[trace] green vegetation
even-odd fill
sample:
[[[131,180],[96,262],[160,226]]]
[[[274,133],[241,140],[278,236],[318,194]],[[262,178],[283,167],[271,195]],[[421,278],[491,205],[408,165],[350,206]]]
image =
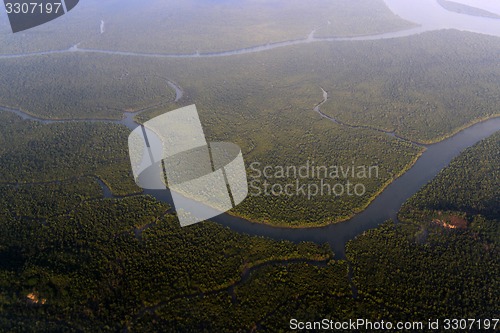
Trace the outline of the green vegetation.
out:
[[[324,75],[331,78],[331,82],[325,82],[323,88],[328,91],[331,100],[322,107],[322,111],[347,124],[371,127],[392,131],[403,137],[416,141],[428,143],[438,141],[479,120],[499,115],[498,107],[500,100],[497,87],[500,79],[500,65],[496,59],[500,46],[499,39],[454,31],[443,31],[415,36],[406,39],[369,42],[360,44],[346,43],[342,52],[337,44],[325,45],[323,52],[327,54],[338,54],[326,61]]]
[[[208,331],[231,332],[242,330],[273,331],[288,330],[291,317],[306,321],[328,319],[338,321],[360,318],[389,321],[420,320],[425,322],[430,318],[498,318],[500,261],[498,243],[490,236],[500,233],[486,224],[474,228],[475,221],[468,229],[447,229],[414,215],[398,224],[387,223],[358,237],[349,243],[347,251],[358,296],[354,299],[348,277],[348,261],[331,259],[328,248],[303,243],[298,245],[236,234],[209,222],[181,229],[167,206],[143,196],[120,199],[99,199],[93,178],[81,178],[76,189],[72,183],[29,185],[16,189],[11,185],[2,186],[1,191],[7,195],[0,200],[0,328],[13,332],[56,331],[112,332],[126,328],[131,332],[154,331]],[[500,135],[496,134],[465,152],[405,206],[402,216],[436,204],[426,193],[445,184],[462,184],[465,190],[455,197],[444,195],[443,200],[462,202],[461,211],[479,210],[493,222],[497,206],[477,197],[478,192],[466,191],[474,186],[473,169],[481,162],[478,178],[486,194],[496,190],[498,179],[498,151]],[[46,206],[52,203],[66,201],[59,211]]]
[[[360,295],[366,302],[378,307],[376,315],[382,318],[392,318],[400,320],[408,320],[432,318],[499,318],[498,306],[500,285],[498,278],[500,272],[499,247],[487,242],[483,235],[470,231],[447,231],[438,226],[429,226],[425,231],[425,241],[422,241],[422,230],[415,224],[404,224],[396,226],[389,223],[377,229],[370,231],[349,244],[347,257],[353,262],[354,276],[353,282],[358,288]]]
[[[251,0],[240,1],[237,5],[227,1],[218,2],[197,0],[177,2],[156,0],[145,2],[115,0],[105,1],[88,0],[81,3],[71,12],[49,23],[18,34],[12,34],[7,19],[0,23],[0,54],[16,54],[55,50],[65,50],[80,43],[80,47],[113,50],[142,52],[179,53],[212,52],[242,48],[276,42],[305,38],[315,28],[320,36],[345,36],[373,34],[404,29],[412,27],[411,23],[404,21],[391,13],[385,6],[382,0],[365,0],[353,2],[344,0],[337,0],[328,2],[317,0],[306,3],[299,1],[277,1],[267,2]],[[105,22],[103,35],[100,32],[101,19]]]
[[[44,125],[36,122],[20,120],[17,116],[2,111],[0,115],[0,183],[34,183],[49,182],[61,180],[72,180],[84,176],[92,175],[101,178],[111,189],[115,195],[124,195],[141,191],[133,181],[128,154],[127,139],[129,132],[124,126],[104,123],[69,123]]]
[[[408,167],[421,150],[396,140],[369,128],[394,131],[399,135],[413,140],[426,142],[439,140],[478,120],[498,115],[499,96],[496,88],[500,73],[496,54],[500,44],[493,38],[448,31],[415,36],[404,40],[390,40],[356,43],[351,42],[314,44],[277,49],[272,51],[220,59],[168,60],[170,75],[185,88],[187,98],[183,103],[196,102],[207,134],[212,141],[226,140],[238,143],[243,149],[247,163],[259,162],[263,165],[303,165],[309,160],[317,165],[349,165],[353,162],[358,165],[380,165],[381,176],[376,185],[367,184],[368,194],[357,201],[353,198],[317,197],[310,201],[303,198],[273,197],[250,198],[238,208],[236,213],[259,221],[296,226],[333,222],[345,218],[362,207],[389,181]],[[321,99],[321,87],[328,91],[330,98],[322,107],[322,111],[348,124],[368,127],[356,129],[337,125],[317,115],[311,110]],[[162,109],[143,115],[143,120],[158,114]],[[157,66],[165,61],[151,60],[151,66]]]
[[[75,207],[69,212],[40,221],[17,216],[15,201],[6,206],[2,204],[0,234],[0,327],[12,332],[48,330],[116,331],[134,324],[136,316],[141,319],[143,310],[161,303],[191,298],[191,295],[220,291],[223,296],[231,285],[239,283],[250,267],[272,261],[299,259],[314,263],[330,258],[328,248],[306,244],[294,245],[288,242],[274,242],[261,238],[239,235],[211,223],[180,229],[177,220],[167,212],[168,208],[147,197],[140,196],[116,200],[86,200],[82,203],[74,203]],[[65,201],[65,194],[46,190],[47,196],[58,196],[59,201]],[[31,205],[39,204],[42,211],[46,201],[33,199]],[[30,300],[36,294],[36,301]]]
[[[306,44],[253,54],[211,59],[164,59],[88,54],[70,54],[16,59],[0,60],[0,68],[2,72],[0,104],[18,107],[32,114],[53,118],[118,118],[125,109],[138,109],[163,103],[162,111],[179,105],[171,103],[174,92],[166,86],[164,78],[170,78],[181,85],[187,93],[181,104],[196,103],[205,114],[204,120],[215,127],[222,122],[239,138],[254,131],[261,137],[268,131],[268,122],[285,117],[294,125],[295,118],[304,117],[321,98],[320,86],[329,92],[330,100],[322,106],[322,111],[347,124],[394,131],[401,136],[415,141],[432,142],[439,140],[478,120],[498,115],[499,98],[497,89],[500,73],[500,64],[496,61],[500,43],[497,38],[454,31],[441,31],[400,39],[359,42],[338,42]]]
[[[106,119],[121,119],[124,111],[132,111],[173,101],[176,93],[168,86],[165,78],[158,77],[154,72],[134,65],[126,61],[116,62],[112,57],[78,54],[69,56],[65,55],[55,55],[34,58],[6,59],[0,61],[0,70],[3,74],[0,78],[0,105],[14,107],[41,118],[56,119],[87,119],[91,118]]]
[[[63,215],[70,211],[81,203],[87,200],[102,198],[102,190],[96,180],[90,177],[83,177],[79,179],[60,182],[58,181],[45,183],[24,185],[0,185],[0,189],[2,194],[1,201],[1,205],[17,218],[35,219],[46,219],[55,216]],[[66,199],[61,200],[62,197]]]
[[[401,224],[394,225],[388,223],[350,242],[347,252],[354,268],[354,282],[363,298],[384,309],[383,315],[389,316],[396,311],[402,314],[402,318],[409,319],[418,316],[422,318],[498,318],[500,314],[498,306],[500,299],[500,210],[500,131],[460,155],[430,183],[405,204],[400,213]],[[445,221],[447,226],[435,222]]]
[[[352,307],[353,302],[349,285],[346,280],[347,266],[345,262],[335,262],[324,266],[316,267],[306,263],[280,264],[272,266],[267,266],[252,273],[247,281],[236,286],[229,292],[201,295],[196,297],[175,299],[164,303],[153,311],[147,312],[131,328],[135,331],[150,331],[159,330],[172,332],[179,331],[230,332],[255,330],[276,332],[288,328],[289,315],[302,318],[313,315],[313,311],[319,310],[324,311],[321,307],[327,305],[328,309],[340,314],[346,307]]]
[[[179,2],[155,0],[150,2],[124,6],[120,3],[113,11],[113,15],[105,15],[106,31],[101,35],[97,34],[82,43],[81,47],[99,49],[144,52],[156,52],[168,54],[181,54],[206,53],[244,48],[276,42],[306,38],[311,31],[317,30],[319,36],[347,36],[373,34],[410,28],[412,24],[401,19],[390,12],[381,0],[367,0],[355,1],[339,0],[329,1],[315,0],[306,2],[300,1],[267,1],[245,0],[236,3],[229,1],[208,1],[196,0]],[[118,4],[118,0],[110,3]],[[132,10],[135,15],[130,16]]]
[[[500,232],[500,133],[467,150],[402,208],[398,225],[389,222],[348,242],[347,260],[334,260],[327,245],[284,242],[238,234],[208,221],[182,230],[170,207],[140,193],[132,178],[126,144],[129,131],[125,126],[101,122],[69,122],[44,125],[0,111],[0,330],[12,332],[59,331],[107,332],[128,331],[287,331],[291,317],[305,320],[370,318],[398,321],[448,317],[465,318],[499,318]],[[208,141],[231,141],[242,147],[250,178],[252,162],[273,166],[302,166],[308,162],[320,166],[379,166],[379,178],[362,179],[367,191],[363,197],[301,196],[251,196],[232,212],[258,221],[295,227],[338,222],[363,208],[388,183],[409,167],[423,149],[378,131],[391,131],[410,140],[429,142],[439,140],[476,121],[498,115],[499,39],[447,30],[398,40],[309,44],[226,58],[162,59],[73,53],[0,60],[0,105],[13,106],[39,117],[54,119],[119,119],[124,111],[149,108],[139,116],[140,122],[183,105],[197,104]],[[336,1],[314,6],[310,3],[292,1],[280,12],[275,2],[244,1],[237,16],[223,0],[200,8],[199,13],[188,17],[184,11],[194,3],[154,1],[145,10],[137,11],[142,2],[113,0],[90,5],[82,4],[73,13],[30,32],[7,36],[5,23],[0,29],[0,54],[67,48],[82,40],[82,46],[149,52],[210,52],[303,37],[314,28],[320,36],[369,34],[411,26],[390,14],[380,1]],[[321,117],[312,109],[321,99],[321,87],[329,92],[330,100],[321,107],[323,112],[353,127],[340,125]],[[166,77],[182,85],[184,98],[175,104],[174,93],[166,84]],[[100,13],[119,5],[114,17],[101,16],[106,22],[106,33],[99,35]],[[104,181],[119,198],[105,199],[97,179]],[[285,184],[289,180],[270,179],[271,184]],[[273,15],[275,25],[262,25]],[[58,29],[65,38],[51,38]],[[122,29],[120,21],[137,30]]]
[[[424,221],[430,223],[436,220],[444,220],[452,224],[451,217],[456,216],[466,220],[469,226],[465,226],[474,233],[479,233],[487,236],[489,240],[500,244],[500,131],[468,150],[451,163],[449,167],[442,171],[433,182],[429,184],[403,206],[400,215],[401,220],[409,221]]]
[[[478,120],[498,115],[497,106],[500,102],[496,87],[500,76],[497,54],[500,44],[493,38],[451,31],[414,36],[408,39],[361,42],[317,43],[277,49],[266,52],[224,58],[200,59],[163,59],[77,54],[0,61],[3,72],[10,73],[3,80],[1,101],[40,116],[54,118],[120,117],[122,110],[154,106],[140,116],[140,122],[181,106],[196,102],[208,141],[231,141],[242,147],[249,175],[251,162],[274,166],[303,165],[308,162],[326,166],[375,165],[379,167],[379,178],[362,180],[367,192],[362,197],[321,195],[308,200],[302,195],[292,197],[284,196],[250,197],[233,212],[257,221],[289,226],[326,224],[345,219],[366,206],[381,189],[410,166],[421,151],[419,147],[398,140],[376,130],[394,131],[402,137],[425,142],[439,140]],[[322,99],[320,86],[328,91],[330,99],[321,107],[321,111],[347,124],[366,128],[353,128],[336,124],[320,116],[311,109]],[[165,77],[175,81],[184,89],[184,97],[174,104],[174,91],[166,86]],[[113,169],[130,182],[129,166],[125,163]],[[38,84],[36,67],[51,79]],[[119,186],[106,180],[113,171],[109,170],[108,175],[99,175],[112,187]],[[137,188],[127,186],[131,194],[137,192]],[[80,79],[70,79],[67,73],[72,73]],[[310,179],[306,183],[317,183],[319,179]],[[278,180],[270,180],[271,185],[280,184]],[[114,191],[126,195],[127,190]],[[35,94],[40,95],[38,99],[30,98]],[[57,88],[65,81],[65,88]],[[59,99],[49,98],[55,94]]]
[[[218,331],[287,331],[291,317],[306,320],[368,318],[372,320],[424,320],[431,318],[499,318],[500,262],[500,132],[466,151],[402,207],[397,225],[389,222],[348,242],[346,260],[334,260],[328,245],[300,244],[238,234],[208,221],[182,230],[170,207],[142,194],[132,178],[126,144],[129,128],[105,122],[71,122],[47,124],[23,120],[7,112],[0,112],[0,330],[12,332],[41,331]],[[440,31],[403,39],[363,42],[314,43],[225,58],[164,59],[73,53],[0,60],[0,105],[15,107],[35,116],[51,119],[119,119],[125,111],[148,109],[138,117],[140,122],[181,106],[196,102],[208,141],[231,141],[242,147],[250,178],[256,173],[249,167],[256,161],[262,166],[302,166],[309,162],[317,166],[379,166],[378,178],[361,179],[367,190],[363,197],[251,196],[231,212],[257,221],[292,227],[321,225],[345,219],[366,206],[389,182],[407,169],[423,149],[379,131],[391,131],[412,141],[435,142],[479,120],[499,115],[499,39],[454,31]],[[194,3],[154,1],[143,9],[140,2],[112,0],[102,4],[82,4],[72,14],[24,34],[4,34],[6,25],[0,27],[1,54],[68,48],[82,40],[81,47],[172,53],[212,52],[300,38],[317,28],[316,36],[362,35],[411,27],[388,12],[381,1],[295,2],[284,10],[277,4],[243,0],[236,8],[223,1],[201,7],[199,12],[188,16],[185,9]],[[320,110],[350,127],[323,118],[312,109],[321,99],[321,88],[327,90],[330,98]],[[90,8],[114,8],[118,10],[106,20],[106,33],[99,35],[100,14]],[[185,97],[176,103],[173,90],[166,85],[167,78],[182,85]],[[105,199],[98,178],[107,184],[118,198]],[[282,186],[296,179],[267,179]],[[54,32],[64,26],[64,38],[52,38]],[[274,25],[262,24],[275,15]],[[305,184],[319,182],[312,176]]]

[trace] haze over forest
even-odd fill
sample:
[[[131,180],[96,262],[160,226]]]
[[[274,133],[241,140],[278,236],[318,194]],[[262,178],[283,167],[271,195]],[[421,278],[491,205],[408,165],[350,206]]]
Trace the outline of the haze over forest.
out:
[[[23,32],[12,33],[6,13],[0,9],[0,283],[0,332],[76,331],[175,332],[294,331],[289,322],[293,317],[303,322],[365,318],[373,321],[408,322],[450,318],[476,318],[480,324],[500,317],[500,135],[500,2],[481,0],[290,0],[197,0],[181,1],[83,0],[71,12],[51,22]],[[127,143],[131,130],[158,115],[196,103],[207,142],[232,142],[241,148],[249,182],[249,196],[230,212],[182,229],[173,206],[164,195],[142,189],[134,182]],[[347,171],[332,177],[319,174],[272,176],[262,171],[311,165],[342,170],[378,170],[369,176]],[[341,195],[309,192],[314,188],[344,189]],[[361,192],[348,195],[349,183]]]

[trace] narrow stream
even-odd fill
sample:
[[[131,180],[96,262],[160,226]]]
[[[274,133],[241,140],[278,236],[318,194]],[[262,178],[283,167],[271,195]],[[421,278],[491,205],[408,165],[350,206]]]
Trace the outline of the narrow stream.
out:
[[[136,128],[139,124],[135,121],[135,117],[146,111],[158,106],[159,105],[154,105],[132,112],[123,112],[122,119],[108,119],[104,118],[100,119],[91,118],[85,119],[86,118],[78,119],[50,119],[38,117],[30,114],[21,110],[9,107],[0,106],[0,111],[12,113],[18,116],[24,120],[29,120],[38,122],[43,124],[66,123],[75,123],[79,122],[94,123],[111,123],[123,125],[132,130]],[[179,85],[172,81],[166,79],[167,86],[174,90],[175,90],[175,102],[179,101],[183,97],[184,91]]]
[[[336,124],[355,129],[366,129],[375,131],[383,133],[398,139],[412,144],[418,146],[422,147],[426,147],[427,145],[407,139],[397,135],[395,132],[388,131],[376,128],[363,125],[354,125],[348,124],[326,114],[321,111],[321,106],[327,102],[329,98],[328,92],[321,88],[323,95],[323,101],[314,107],[313,110],[319,114],[322,117],[331,121]]]
[[[252,235],[263,236],[278,240],[289,240],[295,242],[311,241],[320,244],[329,243],[337,259],[345,259],[345,246],[348,241],[368,230],[376,227],[388,219],[396,220],[401,205],[432,179],[457,156],[465,149],[488,137],[500,129],[500,116],[473,125],[442,141],[428,146],[416,163],[403,175],[388,185],[382,193],[372,201],[366,209],[347,221],[323,227],[303,228],[285,228],[256,223],[225,213],[210,219],[237,232]],[[45,124],[77,121],[102,122],[110,122],[122,124],[132,129],[139,125],[132,118],[138,113],[125,113],[125,117],[121,120],[101,120],[97,119],[81,120],[50,120],[34,117],[21,111],[7,108],[0,108],[1,110],[13,113],[25,119],[41,122]],[[169,191],[145,190],[144,194],[153,195],[157,200],[174,205]],[[111,198],[111,192],[101,180],[100,183],[106,196]],[[320,112],[319,108],[328,98],[326,91],[323,92],[323,101],[313,110]],[[201,206],[189,199],[185,198],[188,207],[191,201],[193,207]]]
[[[481,17],[449,11],[439,5],[436,0],[415,0],[411,1],[391,0],[384,0],[385,5],[397,16],[418,25],[417,27],[398,31],[367,35],[344,37],[330,37],[320,38],[314,36],[315,30],[308,34],[305,38],[271,43],[232,50],[216,52],[200,52],[180,54],[155,53],[105,50],[79,47],[79,43],[67,49],[17,54],[8,54],[0,55],[0,59],[8,59],[70,53],[91,53],[124,56],[163,58],[202,58],[223,57],[255,53],[272,50],[278,48],[311,43],[320,42],[365,41],[369,41],[407,37],[420,34],[425,32],[452,29],[500,37],[500,19],[488,17]],[[500,2],[490,1],[487,7],[494,13],[500,13]],[[105,33],[105,22],[101,20],[100,33]]]
[[[294,242],[309,241],[317,243],[329,243],[337,258],[345,258],[345,243],[369,229],[374,228],[389,219],[395,219],[402,204],[435,176],[466,148],[491,135],[500,129],[500,116],[471,126],[451,137],[438,143],[426,146],[426,150],[410,170],[394,181],[363,211],[347,221],[324,227],[293,229],[276,227],[251,222],[225,213],[213,218],[212,220],[237,232],[268,237],[279,240],[289,240]],[[81,53],[91,53],[112,55],[163,58],[200,58],[223,57],[261,52],[283,47],[319,42],[366,41],[407,37],[430,31],[453,29],[500,37],[500,20],[490,18],[478,17],[447,11],[434,0],[403,1],[399,0],[384,0],[388,8],[395,14],[406,20],[417,23],[418,27],[406,30],[365,36],[347,37],[315,38],[314,31],[302,39],[272,43],[235,50],[208,53],[178,54],[146,53],[90,49],[80,48],[78,44],[67,49],[20,54],[0,55],[0,59],[8,59],[58,54]],[[110,119],[87,119],[49,120],[35,117],[18,110],[0,107],[1,111],[11,112],[23,118],[47,124],[52,123],[77,122],[110,122],[124,125],[131,129],[137,126],[134,117],[145,110],[124,114],[122,120]],[[148,190],[144,192],[153,196],[161,201],[172,203],[169,191],[156,191]],[[328,98],[328,93],[323,91],[323,102],[313,109],[324,117],[341,125],[350,126],[322,113],[320,108]],[[182,89],[173,82],[167,81],[168,85],[176,91],[176,102],[182,97]],[[105,195],[111,197],[111,191],[101,182]],[[391,135],[395,133],[384,132]]]
[[[0,55],[0,59],[10,59],[58,54],[79,53],[89,53],[110,55],[119,56],[142,57],[149,58],[179,58],[183,59],[200,58],[207,58],[224,57],[256,53],[262,52],[284,47],[319,42],[363,41],[389,39],[405,37],[419,34],[430,30],[420,27],[399,31],[379,34],[351,37],[340,37],[318,38],[313,35],[314,31],[306,37],[302,39],[293,40],[271,43],[234,50],[215,52],[202,53],[198,52],[185,54],[151,53],[143,52],[118,51],[86,48],[80,48],[79,43],[67,49],[46,51],[17,54],[8,54]]]

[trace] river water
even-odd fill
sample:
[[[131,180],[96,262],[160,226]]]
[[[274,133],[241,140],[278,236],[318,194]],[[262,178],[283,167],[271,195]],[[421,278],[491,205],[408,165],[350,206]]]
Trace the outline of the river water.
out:
[[[337,258],[345,258],[345,243],[366,231],[376,227],[388,219],[396,220],[398,212],[402,204],[418,191],[421,187],[431,180],[461,152],[474,144],[500,130],[500,117],[481,122],[465,129],[453,136],[438,143],[427,146],[425,151],[410,170],[390,184],[364,211],[347,221],[323,227],[309,228],[281,228],[253,222],[226,214],[221,214],[211,220],[238,232],[253,235],[265,236],[278,240],[289,240],[294,242],[309,241],[321,244],[329,243]],[[170,194],[165,191],[146,190],[145,193],[153,196],[158,200],[172,204]],[[185,199],[188,204],[190,199]]]
[[[364,41],[390,39],[408,37],[426,32],[447,29],[453,29],[500,37],[500,19],[479,17],[447,11],[434,0],[384,0],[387,7],[396,15],[408,21],[418,24],[418,27],[400,31],[352,37],[334,37],[320,38],[314,37],[314,30],[303,39],[292,40],[272,43],[234,50],[218,52],[183,54],[148,53],[81,48],[76,44],[68,49],[19,54],[0,55],[0,59],[6,59],[69,53],[88,53],[136,57],[167,58],[207,58],[232,56],[255,53],[272,50],[278,48],[311,43],[320,42]],[[500,12],[500,1],[491,1],[488,6],[496,12]]]
[[[393,182],[363,211],[348,221],[324,227],[295,229],[275,227],[251,222],[225,213],[213,218],[212,221],[228,227],[237,232],[269,237],[278,240],[289,240],[294,242],[307,241],[318,243],[329,243],[337,258],[344,258],[346,242],[389,219],[395,219],[402,204],[433,178],[455,157],[468,147],[500,130],[500,118],[495,118],[474,125],[445,140],[427,147],[425,151],[410,170]],[[144,53],[86,49],[80,49],[77,44],[69,49],[14,55],[0,55],[0,59],[29,57],[44,55],[82,52],[124,56],[173,58],[223,57],[267,51],[277,48],[317,42],[359,41],[401,38],[436,30],[447,29],[455,29],[500,37],[500,20],[496,19],[477,17],[450,12],[439,6],[435,0],[385,0],[386,5],[397,15],[404,19],[418,24],[418,27],[401,31],[367,36],[349,37],[315,38],[313,32],[303,39],[273,43],[236,50],[211,53],[177,54]],[[25,119],[48,123],[75,121],[101,122],[105,121],[123,124],[131,129],[137,126],[133,119],[137,113],[125,113],[123,120],[49,120],[33,117],[21,111],[7,108],[0,108],[0,110],[14,113]],[[172,203],[169,191],[153,191],[149,190],[144,192],[162,201]],[[176,102],[182,97],[182,90],[172,82],[166,82],[177,91]],[[497,5],[488,3],[496,9],[500,8],[500,0]],[[108,196],[112,193],[101,183]],[[326,92],[323,93],[326,101]]]
[[[278,240],[289,240],[294,242],[311,241],[319,244],[329,243],[337,258],[345,258],[345,243],[368,230],[374,228],[389,219],[396,220],[398,212],[402,204],[418,191],[424,185],[435,177],[452,159],[460,154],[463,150],[488,137],[500,129],[500,117],[478,123],[467,128],[447,139],[431,145],[427,145],[426,149],[411,169],[394,181],[363,211],[351,219],[343,222],[323,227],[303,228],[285,228],[256,223],[224,213],[210,219],[237,232],[268,237]],[[34,117],[18,110],[0,107],[1,111],[13,113],[27,120],[41,122],[46,124],[70,122],[108,122],[119,123],[132,129],[138,126],[133,119],[135,113],[129,113],[121,120],[100,120],[96,119],[84,120],[50,120]],[[144,190],[144,194],[150,195],[163,202],[174,205],[169,191]],[[185,198],[184,207],[192,206],[193,210],[200,208],[200,204]],[[112,197],[111,192],[101,180],[99,183],[103,189],[106,197]],[[205,211],[211,209],[207,207],[202,207]],[[324,99],[328,98],[325,91]]]

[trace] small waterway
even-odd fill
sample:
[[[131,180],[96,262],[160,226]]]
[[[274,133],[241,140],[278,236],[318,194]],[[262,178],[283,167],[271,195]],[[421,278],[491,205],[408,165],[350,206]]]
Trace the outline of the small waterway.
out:
[[[395,220],[401,205],[432,179],[457,156],[465,149],[500,130],[500,118],[493,118],[466,128],[455,135],[438,143],[427,146],[424,152],[410,170],[387,186],[383,192],[363,211],[347,221],[324,227],[291,229],[270,226],[256,223],[224,213],[211,220],[237,232],[268,237],[278,240],[289,240],[294,242],[309,241],[321,244],[329,243],[337,258],[345,258],[345,243],[368,230],[374,228],[389,219]],[[91,53],[124,56],[164,58],[201,58],[224,57],[262,52],[284,47],[319,42],[364,41],[400,38],[443,29],[454,29],[500,37],[500,20],[491,18],[479,17],[447,11],[434,0],[403,1],[399,0],[384,0],[389,9],[402,18],[420,25],[412,29],[365,36],[347,37],[315,38],[313,30],[306,38],[273,43],[234,50],[208,53],[178,54],[146,53],[91,49],[80,48],[79,44],[65,50],[57,50],[22,54],[0,55],[0,59],[7,59],[73,53]],[[124,112],[122,120],[110,119],[85,119],[49,120],[32,116],[22,111],[4,107],[0,110],[16,114],[22,118],[44,123],[85,122],[109,122],[121,124],[133,130],[137,125],[133,118],[145,110],[140,110],[133,113]],[[172,204],[172,200],[168,191],[158,191],[148,190],[144,192],[153,196],[157,199]],[[328,99],[328,93],[323,91],[323,100],[314,110],[324,117],[341,125],[355,127],[341,122],[321,112],[320,108]],[[167,81],[168,85],[176,91],[176,102],[182,97],[182,89],[173,82]],[[100,182],[106,197],[112,197],[111,192],[104,183]],[[392,132],[384,132],[394,136]]]
[[[500,19],[488,17],[480,17],[446,10],[435,0],[415,0],[411,1],[393,0],[384,0],[385,5],[398,17],[418,25],[417,27],[398,31],[368,35],[341,37],[330,37],[320,38],[314,36],[315,29],[305,37],[300,39],[270,43],[238,49],[215,52],[199,52],[179,54],[136,52],[83,48],[77,44],[67,49],[17,54],[10,54],[0,55],[0,59],[9,59],[71,53],[90,53],[123,56],[161,58],[202,58],[225,57],[262,52],[284,47],[319,42],[368,41],[390,39],[407,37],[433,31],[452,29],[482,34],[496,37],[500,37]],[[487,5],[487,10],[496,13],[500,13],[500,2],[490,1]],[[105,22],[101,21],[100,30],[101,34],[105,32]]]
[[[328,92],[321,88],[323,95],[323,100],[317,105],[312,109],[316,112],[322,117],[333,122],[334,123],[343,126],[355,129],[366,129],[375,131],[383,133],[402,141],[410,143],[414,145],[422,147],[426,147],[427,145],[407,139],[402,137],[398,135],[393,131],[388,131],[373,127],[362,125],[354,125],[348,124],[328,115],[321,111],[321,106],[326,103],[329,99]]]
[[[277,42],[245,48],[218,52],[208,52],[206,53],[200,52],[181,54],[154,53],[107,50],[101,49],[81,48],[79,43],[67,49],[17,54],[8,54],[0,55],[0,59],[11,59],[42,56],[58,54],[81,53],[110,55],[115,56],[140,57],[147,58],[172,58],[181,59],[225,57],[248,54],[258,53],[284,47],[320,42],[362,41],[389,39],[405,37],[419,34],[430,30],[421,27],[418,27],[401,31],[370,35],[351,37],[340,37],[320,38],[314,37],[314,31],[309,34],[305,38],[301,39]]]
[[[29,120],[38,122],[44,124],[67,123],[111,123],[123,125],[132,130],[136,128],[138,124],[134,118],[140,114],[158,106],[158,104],[131,112],[123,112],[121,119],[92,118],[72,119],[50,119],[38,117],[21,110],[9,107],[0,106],[0,111],[7,112],[14,114],[25,120]],[[184,91],[179,85],[172,81],[166,79],[167,86],[174,90],[175,90],[175,98],[174,102],[178,102],[183,97]]]
[[[500,129],[500,116],[472,125],[449,138],[434,144],[427,145],[425,150],[416,162],[407,172],[387,186],[370,204],[367,208],[347,221],[323,227],[303,228],[286,228],[257,223],[225,213],[218,215],[210,220],[238,232],[251,235],[268,237],[277,240],[289,240],[297,243],[307,241],[321,244],[328,243],[336,255],[336,259],[345,259],[345,246],[348,241],[388,220],[395,220],[402,204],[433,178],[457,156],[465,149],[488,137]],[[88,120],[47,120],[31,116],[21,111],[7,108],[0,108],[0,110],[11,112],[23,118],[44,123],[54,123],[80,121],[101,122],[106,122],[107,120],[92,119]],[[163,202],[174,205],[169,190],[145,190],[144,194],[150,195]],[[126,117],[121,120],[110,120],[124,125],[132,129],[139,125],[133,120],[134,113],[126,113]],[[184,207],[190,206],[199,208],[200,204],[184,197],[185,202]],[[101,180],[100,183],[106,197],[112,197],[111,192]],[[320,107],[328,98],[327,93],[323,90],[323,102],[319,103],[315,110],[320,112]],[[202,207],[206,210],[210,208]]]

